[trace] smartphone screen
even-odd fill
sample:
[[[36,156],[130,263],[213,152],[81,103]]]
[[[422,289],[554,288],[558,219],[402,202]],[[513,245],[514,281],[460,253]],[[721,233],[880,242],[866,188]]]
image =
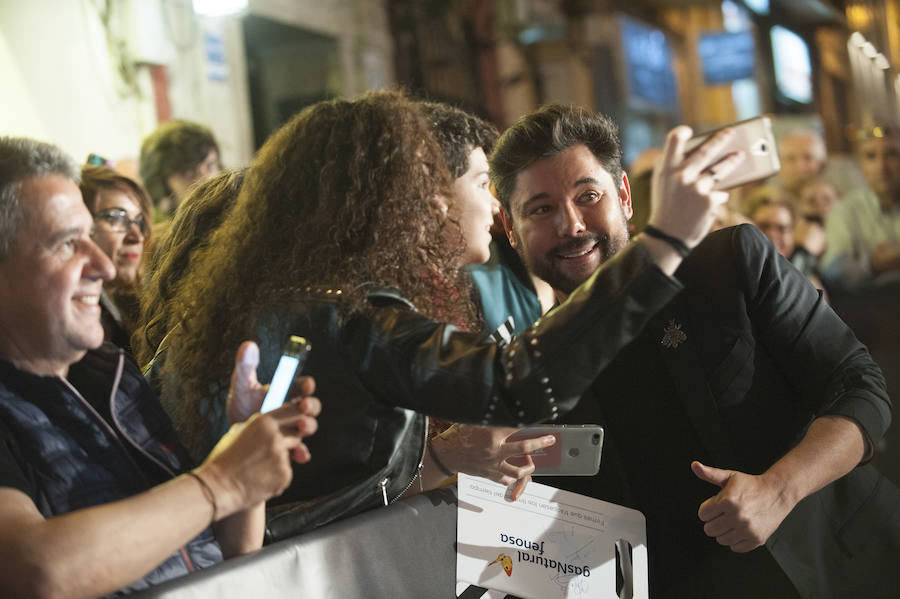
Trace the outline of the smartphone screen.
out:
[[[261,408],[260,413],[266,413],[279,407],[283,404],[294,377],[302,370],[302,366],[306,356],[311,347],[303,337],[291,336],[280,359]]]

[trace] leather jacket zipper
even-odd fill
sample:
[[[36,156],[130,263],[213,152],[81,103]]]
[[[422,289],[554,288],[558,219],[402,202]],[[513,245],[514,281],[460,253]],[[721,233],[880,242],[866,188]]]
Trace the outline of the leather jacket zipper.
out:
[[[395,502],[406,493],[416,480],[419,479],[420,492],[424,491],[422,484],[421,474],[424,464],[424,459],[427,446],[428,426],[425,426],[425,429],[420,457],[415,473],[401,491],[395,496],[389,500],[387,494],[387,486],[390,482],[390,478],[385,478],[379,483],[385,507]]]

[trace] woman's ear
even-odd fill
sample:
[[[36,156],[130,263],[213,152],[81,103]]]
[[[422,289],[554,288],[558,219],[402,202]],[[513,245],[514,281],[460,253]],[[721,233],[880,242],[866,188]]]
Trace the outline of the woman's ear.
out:
[[[444,196],[440,194],[433,196],[430,200],[435,208],[438,210],[442,217],[446,217],[448,213],[449,209],[449,200]]]

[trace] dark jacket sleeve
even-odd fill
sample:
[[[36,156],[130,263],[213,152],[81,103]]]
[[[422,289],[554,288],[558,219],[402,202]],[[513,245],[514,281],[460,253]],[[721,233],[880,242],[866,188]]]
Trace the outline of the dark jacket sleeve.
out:
[[[398,406],[456,421],[516,425],[555,419],[559,413],[571,409],[603,368],[641,331],[647,320],[678,293],[682,285],[659,270],[641,244],[633,244],[603,266],[565,302],[501,349],[484,335],[461,332],[455,326],[428,321],[409,309],[387,308],[377,310],[374,317],[353,317],[343,328],[342,347],[349,348],[347,358],[373,396]]]
[[[37,492],[33,480],[27,475],[22,466],[24,461],[12,434],[4,423],[0,420],[0,487],[7,487],[19,490],[29,496],[37,504]]]
[[[803,410],[812,418],[824,415],[841,415],[852,419],[859,424],[871,450],[890,425],[892,407],[883,375],[866,348],[827,304],[822,293],[814,288],[802,274],[776,252],[773,246],[756,227],[746,225],[733,229],[731,241],[737,262],[743,265],[745,291],[755,334],[779,364],[784,365],[784,374],[799,393]]]

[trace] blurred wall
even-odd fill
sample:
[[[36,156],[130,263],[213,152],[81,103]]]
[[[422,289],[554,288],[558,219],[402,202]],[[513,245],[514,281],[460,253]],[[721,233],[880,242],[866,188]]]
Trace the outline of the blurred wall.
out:
[[[211,127],[220,143],[224,165],[238,167],[251,160],[254,145],[242,25],[239,17],[203,18],[194,14],[189,0],[113,0],[104,3],[87,0],[0,1],[0,77],[4,83],[0,101],[0,134],[28,135],[58,144],[82,162],[90,151],[116,161],[136,160],[141,140],[157,126],[160,116],[193,120]],[[393,84],[393,48],[383,0],[252,0],[249,12],[336,37],[339,41],[341,74],[338,93],[349,96]],[[166,82],[153,84],[151,65],[165,67]],[[168,115],[157,113],[161,95],[170,108]]]
[[[146,99],[127,94],[115,74],[101,23],[90,0],[59,2],[51,0],[32,0],[28,2],[0,2],[0,76],[3,82],[3,92],[0,96],[0,133],[26,135],[57,143],[81,161],[91,151],[112,158],[135,155],[141,133],[155,126],[152,107]]]

